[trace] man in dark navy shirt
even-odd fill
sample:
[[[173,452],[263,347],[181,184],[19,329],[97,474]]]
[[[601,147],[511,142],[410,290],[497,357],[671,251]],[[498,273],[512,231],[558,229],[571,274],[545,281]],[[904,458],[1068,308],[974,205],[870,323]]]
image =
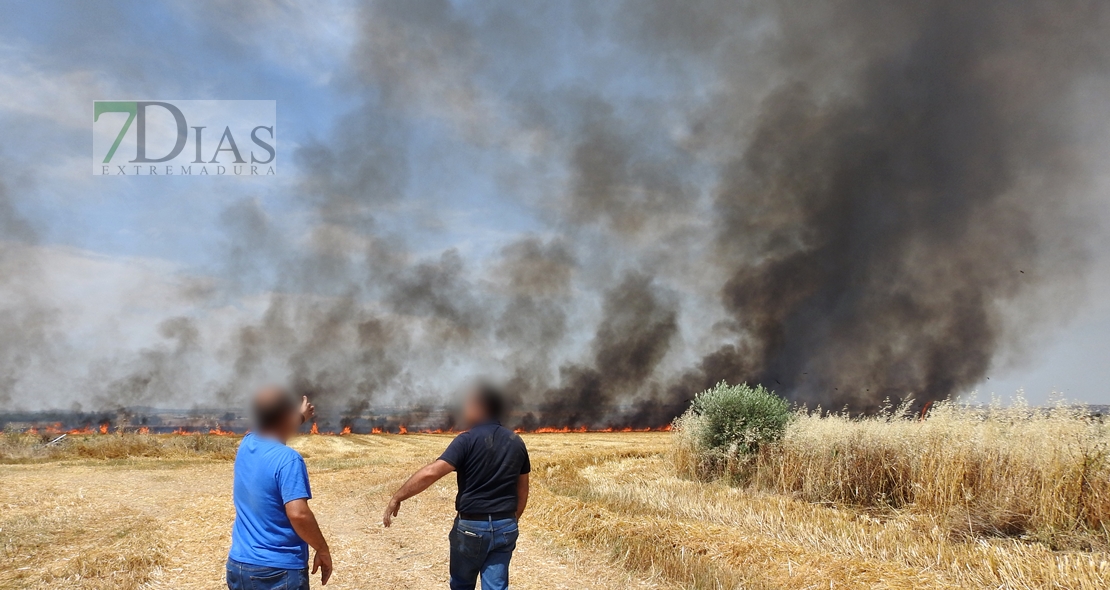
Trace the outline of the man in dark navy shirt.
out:
[[[499,424],[505,405],[500,392],[488,385],[477,385],[468,396],[465,405],[465,420],[470,429],[456,437],[440,457],[414,474],[392,497],[383,517],[384,526],[389,527],[402,502],[421,492],[452,471],[457,471],[456,519],[450,535],[450,586],[452,590],[474,590],[480,573],[483,590],[506,590],[508,586],[508,568],[518,537],[518,521],[528,502],[530,462],[525,444],[518,435]]]

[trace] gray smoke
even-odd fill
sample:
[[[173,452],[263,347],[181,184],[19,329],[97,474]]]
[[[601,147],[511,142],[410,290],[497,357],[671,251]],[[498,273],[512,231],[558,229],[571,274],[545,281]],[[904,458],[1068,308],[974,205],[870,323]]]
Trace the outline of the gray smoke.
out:
[[[1108,75],[1109,6],[1095,0],[1048,4],[1029,1],[763,2],[485,3],[467,8],[442,0],[366,3],[342,88],[358,106],[296,151],[297,199],[310,230],[297,232],[270,218],[259,199],[244,200],[223,213],[222,271],[198,307],[212,308],[245,298],[261,304],[258,313],[217,344],[206,340],[190,318],[173,318],[159,326],[165,345],[107,360],[101,390],[125,404],[191,397],[177,385],[209,357],[227,370],[211,387],[222,404],[235,404],[259,381],[286,380],[315,399],[326,421],[344,426],[386,405],[410,410],[410,421],[433,423],[448,393],[475,373],[502,379],[518,405],[522,426],[662,426],[696,393],[720,380],[758,382],[803,403],[871,411],[888,398],[936,399],[968,391],[1012,343],[1020,345],[1020,324],[1046,315],[1034,302],[1045,289],[1076,286],[1085,268],[1079,195],[1089,188],[1083,146],[1070,119],[1077,84]],[[451,215],[448,199],[469,198],[449,189],[462,171],[482,177],[511,199],[498,204],[526,209],[541,228],[489,230],[499,211],[482,210],[463,220]],[[19,379],[23,352],[0,342],[0,379]],[[0,316],[3,326],[49,325],[22,305],[20,318]],[[0,193],[0,228],[19,228]],[[427,147],[429,128],[446,144]],[[412,237],[444,235],[444,244]],[[0,265],[16,264],[6,249]]]
[[[12,401],[12,393],[21,382],[50,370],[51,361],[55,359],[61,348],[58,322],[59,310],[43,302],[41,295],[47,289],[40,271],[43,263],[39,252],[34,246],[38,239],[38,232],[16,208],[14,198],[5,184],[0,180],[0,395],[0,405],[6,405]]]
[[[655,389],[649,381],[660,362],[666,354],[678,329],[676,308],[670,297],[652,284],[652,277],[632,272],[605,295],[602,318],[591,345],[593,355],[590,363],[564,366],[560,370],[560,387],[545,391],[539,419],[541,426],[595,427],[601,425],[625,427],[629,411],[618,406],[622,400],[643,399]],[[636,425],[667,423],[673,416],[651,416],[652,422],[641,422]]]

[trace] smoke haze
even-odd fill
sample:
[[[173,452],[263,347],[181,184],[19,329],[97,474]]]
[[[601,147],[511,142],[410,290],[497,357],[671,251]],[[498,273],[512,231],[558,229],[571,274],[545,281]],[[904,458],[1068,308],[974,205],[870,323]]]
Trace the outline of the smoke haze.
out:
[[[1057,323],[1075,303],[1087,268],[1085,204],[1092,189],[1091,154],[1072,118],[1080,85],[1109,74],[1110,7],[1101,2],[805,2],[457,3],[416,0],[353,5],[351,39],[326,87],[341,96],[342,114],[298,137],[286,185],[252,187],[225,205],[198,243],[216,263],[173,271],[162,295],[128,320],[129,338],[75,341],[58,334],[66,323],[99,325],[48,302],[63,300],[39,274],[59,258],[35,254],[36,232],[17,212],[13,191],[0,186],[0,292],[0,401],[22,407],[239,406],[252,385],[281,379],[314,398],[324,418],[343,425],[370,409],[387,405],[426,415],[472,375],[505,381],[525,426],[654,427],[669,423],[695,393],[719,381],[762,383],[800,403],[865,411],[909,397],[924,401],[967,393],[1036,326]],[[221,11],[221,27],[246,26],[270,15]],[[83,350],[52,370],[51,362],[73,347]]]

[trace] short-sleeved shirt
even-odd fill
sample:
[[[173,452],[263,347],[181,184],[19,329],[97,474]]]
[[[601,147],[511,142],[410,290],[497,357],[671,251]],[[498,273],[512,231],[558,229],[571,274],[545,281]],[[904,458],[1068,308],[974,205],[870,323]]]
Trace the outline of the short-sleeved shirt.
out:
[[[439,458],[455,467],[457,473],[458,491],[455,504],[457,512],[476,514],[492,514],[514,512],[517,507],[517,482],[520,475],[529,473],[531,468],[526,446],[519,435],[495,422],[479,425],[457,436]]]
[[[307,469],[303,459],[299,453],[278,441],[251,433],[245,436],[238,449],[234,466],[234,484],[233,499],[236,512],[229,558],[242,563],[284,569],[302,569],[308,565],[308,545],[296,533],[286,514],[285,504],[294,500],[311,498]]]

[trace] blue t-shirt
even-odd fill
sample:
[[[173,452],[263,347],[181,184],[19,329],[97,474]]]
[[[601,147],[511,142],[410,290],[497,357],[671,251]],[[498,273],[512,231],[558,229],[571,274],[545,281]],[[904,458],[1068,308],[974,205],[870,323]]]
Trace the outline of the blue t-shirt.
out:
[[[285,512],[285,504],[294,500],[311,498],[307,471],[303,458],[296,451],[281,443],[252,433],[245,436],[238,449],[234,467],[234,489],[233,496],[236,513],[229,558],[242,563],[284,569],[302,569],[308,565],[308,546],[295,532]]]

